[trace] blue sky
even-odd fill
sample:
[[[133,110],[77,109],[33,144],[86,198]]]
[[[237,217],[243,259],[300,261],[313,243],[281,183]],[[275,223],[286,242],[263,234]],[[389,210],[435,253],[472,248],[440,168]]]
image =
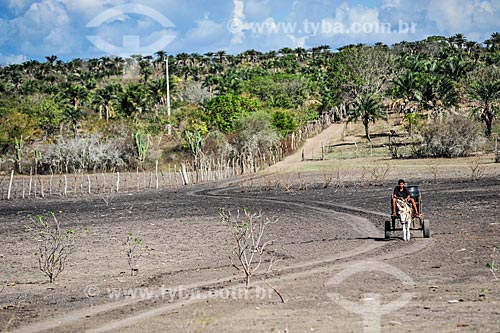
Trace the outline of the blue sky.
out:
[[[483,42],[494,32],[500,31],[500,0],[422,0],[418,2],[407,0],[344,1],[338,0],[222,0],[135,0],[2,0],[0,4],[0,64],[17,63],[32,59],[45,60],[45,56],[56,55],[61,59],[88,58],[110,55],[150,54],[161,49],[171,54],[197,52],[201,54],[222,50],[234,54],[250,49],[262,51],[277,50],[284,47],[302,47],[307,48],[326,44],[335,48],[349,44],[382,42],[390,45],[397,42],[419,40],[432,35],[450,36],[462,32],[468,39]]]

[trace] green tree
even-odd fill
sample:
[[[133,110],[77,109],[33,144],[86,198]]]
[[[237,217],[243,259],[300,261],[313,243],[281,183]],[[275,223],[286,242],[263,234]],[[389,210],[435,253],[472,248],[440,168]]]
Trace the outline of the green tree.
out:
[[[473,114],[479,117],[480,120],[486,124],[486,135],[490,136],[492,132],[492,125],[493,121],[500,113],[500,107],[498,103],[500,99],[500,79],[495,81],[478,81],[474,82],[470,85],[469,96],[477,105],[473,110]]]
[[[285,137],[290,134],[296,131],[298,127],[297,120],[297,116],[290,111],[286,110],[277,110],[272,113],[272,123],[275,128],[280,132],[281,137]]]
[[[363,124],[365,129],[365,133],[367,140],[371,142],[369,131],[369,125],[372,121],[374,124],[376,120],[383,118],[385,114],[383,106],[380,101],[375,95],[371,94],[362,94],[353,104],[348,113],[349,115],[348,122],[361,120]]]
[[[257,97],[271,107],[292,109],[290,108],[298,108],[304,105],[309,100],[311,95],[313,95],[313,87],[307,79],[298,75],[286,74],[278,73],[278,74],[259,76],[252,78],[244,83],[243,88],[245,92]]]
[[[42,132],[42,140],[51,140],[60,130],[66,116],[64,104],[58,97],[50,96],[45,96],[39,99],[32,97],[28,98],[23,108],[25,112],[31,114],[34,121]]]
[[[23,137],[23,142],[31,142],[38,134],[36,123],[32,118],[25,114],[9,108],[0,108],[0,151],[4,153],[10,148],[11,149],[15,147],[16,141]]]
[[[109,119],[115,116],[115,110],[118,98],[121,91],[121,86],[118,84],[112,84],[98,89],[94,92],[93,102],[98,108],[99,115],[99,119],[103,119],[103,113],[107,123]]]
[[[150,104],[150,95],[148,91],[142,84],[134,83],[130,83],[124,87],[122,92],[120,95],[120,111],[126,116],[135,116],[149,110]]]
[[[256,158],[257,158],[265,154],[279,142],[279,136],[276,130],[272,124],[272,119],[269,113],[264,111],[258,111],[256,112],[243,114],[236,120],[234,136],[232,142],[233,146],[236,150],[239,158],[241,171],[243,174],[245,171],[245,165],[250,166],[255,173],[257,167]]]
[[[77,135],[80,121],[84,116],[82,108],[83,104],[86,102],[89,95],[89,91],[85,86],[79,85],[67,84],[63,92],[64,97],[68,104],[66,108],[66,115],[67,121],[71,124],[73,128],[73,132],[75,136]]]
[[[215,128],[224,133],[230,133],[234,128],[235,122],[241,115],[257,111],[259,106],[258,102],[252,99],[234,95],[222,95],[224,96],[219,96],[209,101],[205,107],[206,114],[208,118],[209,125],[213,128]]]

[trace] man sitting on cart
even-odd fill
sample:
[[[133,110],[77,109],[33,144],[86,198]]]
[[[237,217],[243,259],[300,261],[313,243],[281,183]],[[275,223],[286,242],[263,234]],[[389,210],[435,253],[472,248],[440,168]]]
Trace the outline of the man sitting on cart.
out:
[[[405,181],[401,178],[398,182],[398,187],[397,185],[394,189],[392,201],[392,214],[393,216],[397,216],[396,205],[397,200],[399,199],[403,200],[407,202],[411,202],[414,210],[415,216],[420,216],[414,198],[411,197],[409,192],[405,185]]]

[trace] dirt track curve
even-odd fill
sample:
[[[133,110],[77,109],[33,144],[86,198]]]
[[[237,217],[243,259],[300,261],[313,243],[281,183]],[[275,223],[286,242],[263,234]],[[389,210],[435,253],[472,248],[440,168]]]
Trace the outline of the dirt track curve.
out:
[[[32,279],[31,275],[18,273],[17,283],[0,296],[0,304],[12,304],[1,323],[5,325],[7,318],[24,318],[14,322],[14,332],[267,332],[427,331],[500,331],[499,301],[500,289],[485,265],[499,239],[496,219],[491,215],[500,202],[500,181],[493,179],[481,183],[425,184],[427,209],[425,214],[431,221],[431,239],[425,239],[417,231],[410,242],[404,242],[397,237],[388,241],[383,239],[383,221],[389,217],[382,207],[387,207],[387,193],[393,185],[367,188],[324,189],[320,186],[297,192],[242,191],[239,185],[243,179],[185,189],[176,194],[165,191],[120,196],[109,206],[92,199],[84,202],[56,200],[9,203],[0,203],[0,232],[10,246],[7,250],[15,252],[16,245],[27,241],[21,230],[23,214],[37,210],[59,211],[78,228],[92,222],[91,230],[97,230],[92,248],[94,260],[102,261],[104,271],[92,270],[97,264],[91,260],[80,268],[76,264],[66,273],[79,272],[82,277],[66,278],[54,289]],[[219,291],[243,287],[243,279],[227,261],[227,233],[216,221],[219,207],[243,207],[278,215],[281,220],[269,230],[279,247],[277,251],[284,257],[271,273],[263,273],[254,278],[253,288],[266,288],[260,277],[282,292],[287,302],[283,305],[275,294],[266,299],[219,299],[209,297]],[[132,226],[153,244],[157,253],[146,261],[139,277],[131,278],[122,274],[112,241]],[[121,298],[111,301],[103,291],[117,285],[124,288],[153,288],[161,285],[182,287],[188,297]],[[349,310],[345,304],[363,305],[372,310],[392,304],[400,304],[398,309],[367,320],[364,313]],[[319,136],[305,143],[304,150],[340,136],[342,126],[334,124]],[[272,169],[281,170],[301,160],[299,152]],[[81,294],[90,286],[102,293],[91,297]],[[19,265],[13,260],[7,264],[19,272]],[[16,301],[16,292],[24,295],[24,303]],[[409,296],[407,303],[396,303],[401,296]],[[33,266],[25,265],[27,272],[34,272]],[[449,200],[441,200],[443,193],[448,193]],[[342,295],[339,300],[327,295]],[[481,216],[480,220],[471,220],[472,216]],[[386,302],[377,303],[382,295]],[[332,287],[331,280],[340,282]],[[439,222],[450,220],[447,226]],[[17,253],[16,258],[28,258]],[[85,262],[85,254],[78,257]],[[165,262],[165,255],[173,258]]]

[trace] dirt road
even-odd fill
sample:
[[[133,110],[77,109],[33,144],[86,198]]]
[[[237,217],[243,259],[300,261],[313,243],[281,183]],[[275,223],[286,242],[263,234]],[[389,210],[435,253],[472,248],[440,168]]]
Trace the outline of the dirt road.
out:
[[[431,239],[424,239],[420,231],[413,231],[411,242],[403,242],[398,233],[389,241],[383,239],[383,224],[387,216],[387,199],[393,183],[362,187],[349,183],[343,188],[324,188],[321,175],[310,175],[308,187],[300,190],[267,189],[258,185],[241,188],[239,180],[184,189],[176,193],[163,191],[116,196],[106,202],[99,198],[51,199],[0,203],[0,233],[2,240],[0,251],[0,330],[23,332],[375,332],[500,332],[500,286],[497,280],[500,238],[497,208],[500,204],[500,180],[493,177],[476,182],[453,180],[435,183],[423,180],[420,184],[424,199],[426,217],[431,221]],[[256,275],[251,289],[244,288],[242,273],[236,271],[228,258],[232,251],[230,233],[219,220],[219,208],[233,209],[244,208],[280,218],[269,229],[267,239],[273,239],[272,251],[278,260],[271,272]],[[55,285],[49,285],[39,271],[34,256],[38,243],[24,232],[27,214],[54,211],[67,228],[90,227],[90,235],[79,239],[71,260]],[[138,275],[130,276],[122,243],[128,233],[133,233],[155,250],[138,262]],[[340,135],[341,128],[334,124],[319,137],[305,143],[304,148],[316,146]],[[297,162],[297,153],[275,168],[282,170]],[[273,287],[285,298],[283,304]]]

